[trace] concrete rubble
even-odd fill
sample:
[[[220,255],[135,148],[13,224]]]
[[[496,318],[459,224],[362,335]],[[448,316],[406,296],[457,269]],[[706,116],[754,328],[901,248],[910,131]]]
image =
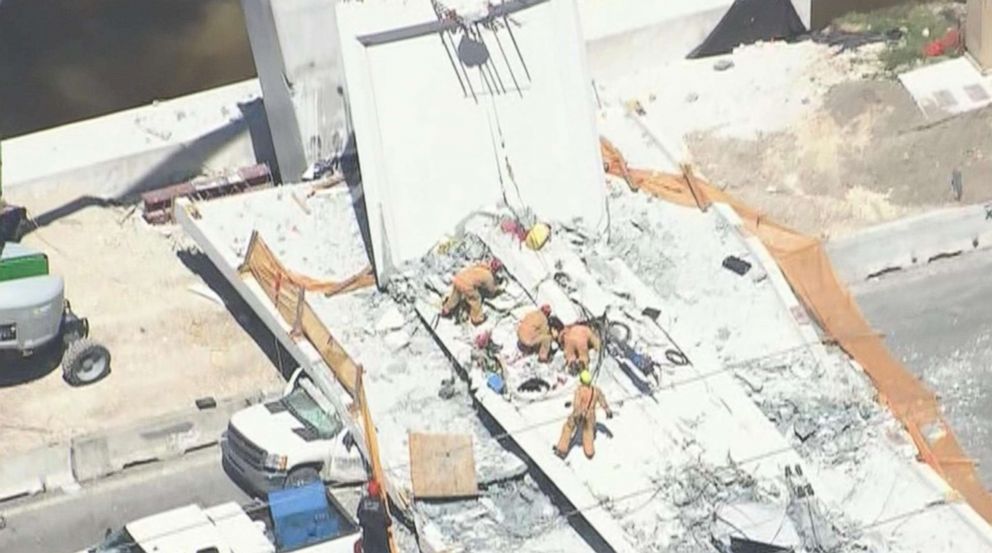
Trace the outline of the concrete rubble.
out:
[[[593,520],[596,511],[639,551],[704,551],[729,539],[728,523],[740,526],[727,510],[743,510],[761,527],[760,513],[776,512],[786,532],[777,537],[810,551],[833,540],[836,551],[916,551],[920,543],[942,550],[978,550],[988,545],[988,531],[963,504],[946,501],[946,488],[915,459],[915,448],[892,417],[879,406],[864,374],[841,355],[807,344],[767,278],[743,278],[719,265],[728,254],[756,261],[734,229],[714,209],[705,214],[646,198],[611,180],[611,231],[597,240],[555,224],[556,234],[540,254],[523,250],[499,228],[499,210],[467,219],[464,233],[442,238],[433,252],[406,266],[379,292],[371,288],[333,297],[307,296],[318,315],[356,361],[366,367],[369,396],[389,477],[409,488],[407,432],[412,431],[471,433],[481,491],[478,500],[418,503],[416,510],[446,542],[477,551],[485,543],[494,551],[518,548],[553,551],[558,543],[585,543],[567,522],[567,499],[592,528],[581,535],[604,539]],[[682,348],[692,365],[661,364],[661,386],[604,355],[598,383],[620,414],[602,426],[593,461],[574,451],[564,463],[550,455],[575,382],[563,374],[561,357],[546,366],[515,355],[515,320],[536,302],[549,302],[565,322],[604,313],[632,329],[634,346],[662,360],[669,349]],[[232,259],[242,255],[250,231],[257,228],[289,267],[314,277],[341,278],[368,263],[350,193],[344,188],[322,191],[308,199],[312,213],[303,214],[291,195],[307,195],[305,184],[199,204],[196,225],[210,227]],[[493,299],[486,328],[503,348],[508,393],[502,397],[487,387],[482,370],[473,364],[472,340],[478,329],[434,317],[453,270],[496,252],[513,275],[504,296]],[[658,322],[670,339],[640,313],[642,305],[661,306]],[[548,385],[523,391],[519,385],[536,378]],[[548,479],[550,488],[535,487],[533,479]],[[911,515],[914,525],[898,524]]]
[[[575,140],[562,145],[570,162],[556,165],[542,156],[561,157],[512,138],[530,130],[555,133],[529,114],[582,115],[589,107],[570,102],[550,109],[546,96],[584,79],[582,56],[573,52],[545,82],[538,75],[527,95],[493,95],[487,108],[455,87],[417,89],[415,97],[464,115],[438,121],[431,109],[411,110],[408,90],[392,85],[398,63],[419,62],[426,74],[448,75],[456,62],[436,57],[436,39],[393,29],[435,19],[425,2],[398,7],[369,2],[339,6],[339,32],[360,39],[345,43],[344,62],[363,168],[363,188],[291,186],[196,205],[198,217],[177,216],[229,279],[244,255],[249,236],[257,230],[289,269],[314,278],[341,280],[373,263],[380,286],[328,297],[309,293],[306,301],[352,359],[366,369],[366,388],[389,481],[401,490],[410,490],[408,434],[415,431],[471,435],[480,490],[478,499],[412,502],[420,538],[462,551],[547,551],[598,550],[690,553],[733,550],[735,540],[752,539],[801,552],[983,551],[992,548],[992,529],[917,457],[915,446],[893,416],[881,407],[864,372],[841,353],[825,348],[767,253],[720,204],[704,212],[659,201],[630,190],[624,181],[588,171],[588,126],[574,122]],[[655,131],[666,114],[647,98],[624,98],[624,91],[654,86],[663,73],[647,73],[611,84],[599,128],[640,166],[668,168],[685,159],[683,132],[723,125],[732,136],[753,136],[801,116],[809,100],[783,84],[792,101],[787,110],[772,96],[749,118],[718,112],[702,122],[688,112],[711,110],[714,100],[701,93],[717,81],[760,81],[764,45],[756,45],[706,68],[700,91],[666,137]],[[566,324],[589,321],[606,341],[591,361],[594,379],[618,415],[597,423],[596,456],[588,459],[573,448],[563,460],[552,454],[576,384],[559,355],[545,365],[518,353],[516,332],[520,318],[544,303]],[[488,320],[478,327],[439,315],[454,272],[492,257],[502,260],[509,277],[501,294],[484,302]],[[558,24],[567,48],[579,43],[575,22],[551,16],[575,7],[555,0],[522,12],[524,42],[550,39],[534,31]],[[538,220],[551,224],[553,238],[537,251],[526,247],[509,228]],[[797,68],[810,69],[812,56],[830,68],[838,63],[822,45],[808,44],[789,51]],[[518,172],[524,191],[508,201],[499,157],[513,180],[510,158],[531,170]],[[317,381],[331,374],[327,366],[296,347],[294,353]],[[489,141],[497,108],[512,122]],[[439,151],[463,152],[442,165],[422,162]],[[800,88],[818,101],[824,87],[812,80]],[[260,292],[239,282],[235,286],[257,306]],[[722,264],[731,255],[749,269],[735,272]],[[407,48],[366,51],[402,39]],[[606,201],[601,205],[576,205],[576,196]],[[657,104],[683,111],[683,97]],[[655,361],[647,367],[635,363],[630,351]],[[286,325],[268,319],[273,332],[286,334]],[[491,338],[485,350],[477,345],[483,332]],[[574,180],[547,169],[574,171]],[[531,61],[539,70],[545,62],[536,53]],[[626,112],[631,104],[644,122]],[[796,78],[779,68],[780,79]]]
[[[314,294],[308,300],[327,326],[356,362],[367,368],[365,384],[376,426],[387,476],[406,489],[410,489],[408,432],[468,433],[473,437],[477,475],[481,489],[479,498],[448,503],[422,513],[429,517],[441,542],[454,545],[463,544],[466,521],[482,518],[490,521],[482,525],[476,520],[468,536],[476,543],[488,543],[492,551],[506,551],[522,546],[531,551],[555,551],[548,544],[571,543],[580,551],[585,543],[565,521],[551,517],[541,532],[506,533],[496,522],[521,518],[522,508],[537,513],[551,508],[549,499],[534,485],[523,459],[502,446],[476,411],[472,397],[428,331],[420,323],[410,306],[372,288],[328,298]],[[339,186],[308,198],[311,214],[304,214],[291,196],[303,197],[310,186],[283,188],[197,205],[202,217],[227,242],[219,246],[236,256],[243,256],[252,221],[258,221],[256,228],[290,269],[337,279],[354,273],[368,263],[349,191]],[[408,534],[403,550],[416,550],[416,544]],[[467,510],[482,513],[465,519],[455,515]],[[251,217],[265,209],[267,217]]]

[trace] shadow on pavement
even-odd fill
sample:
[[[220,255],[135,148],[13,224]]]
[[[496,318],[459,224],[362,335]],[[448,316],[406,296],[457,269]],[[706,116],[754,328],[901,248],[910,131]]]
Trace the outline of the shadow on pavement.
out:
[[[298,365],[290,353],[281,345],[273,334],[264,324],[213,264],[205,254],[197,250],[188,249],[179,251],[175,254],[187,268],[202,279],[222,300],[234,319],[256,344],[278,370],[284,379],[288,379]]]

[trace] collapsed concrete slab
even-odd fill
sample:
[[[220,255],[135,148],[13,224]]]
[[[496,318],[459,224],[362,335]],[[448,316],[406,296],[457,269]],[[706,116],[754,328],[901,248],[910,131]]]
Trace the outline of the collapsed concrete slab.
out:
[[[641,391],[627,386],[631,377],[605,360],[598,382],[608,396],[624,398],[619,417],[605,424],[593,462],[570,458],[564,464],[549,455],[563,417],[554,417],[553,400],[542,410],[539,399],[496,394],[487,388],[485,374],[471,361],[472,339],[476,332],[435,316],[429,300],[417,305],[455,359],[474,375],[475,392],[481,404],[502,424],[522,430],[512,436],[567,496],[580,497],[588,489],[596,501],[582,513],[597,509],[604,514],[589,521],[609,537],[612,517],[632,543],[655,542],[640,550],[680,550],[699,538],[700,523],[716,539],[719,528],[705,524],[714,506],[754,502],[766,509],[784,509],[808,551],[821,547],[841,551],[913,551],[921,542],[938,549],[990,546],[989,528],[966,503],[948,498],[949,489],[930,469],[914,458],[912,443],[893,418],[873,400],[873,388],[861,372],[842,357],[830,356],[795,324],[796,314],[779,300],[785,282],[774,266],[766,266],[764,278],[743,278],[719,266],[725,252],[744,253],[750,248],[716,209],[707,216],[672,206],[654,206],[635,199],[619,202],[625,223],[614,220],[615,244],[637,246],[627,250],[642,267],[653,266],[666,300],[640,285],[623,261],[598,259],[610,250],[580,248],[590,276],[570,275],[567,281],[583,283],[567,293],[572,299],[603,295],[591,289],[590,283],[608,283],[616,297],[634,299],[635,305],[664,305],[671,319],[671,336],[694,336],[684,347],[694,366],[665,376],[651,403]],[[548,281],[560,282],[563,267],[579,267],[552,251],[533,252],[499,246],[499,237],[469,222],[465,227],[478,232],[514,275],[507,293],[514,298],[527,288],[530,304],[550,302],[559,311],[555,293],[543,289]],[[484,328],[510,344],[500,326],[514,327],[515,312]],[[691,482],[708,474],[720,482],[712,492]],[[947,546],[947,525],[954,527],[957,545]],[[660,242],[651,229],[666,228],[669,239]],[[701,505],[684,499],[696,491],[705,499]],[[695,222],[714,226],[711,232],[700,234]],[[721,310],[716,302],[750,306]],[[688,269],[694,282],[678,288]],[[526,369],[508,360],[507,373]],[[540,278],[540,265],[555,273]],[[722,325],[740,318],[732,331]],[[653,498],[650,509],[644,506],[645,495]],[[666,269],[665,258],[679,260]]]
[[[471,396],[453,376],[453,367],[427,331],[421,327],[413,311],[372,288],[330,297],[314,294],[307,300],[355,361],[365,367],[365,388],[378,432],[384,468],[391,484],[408,497],[411,488],[408,433],[416,432],[471,434],[480,490],[479,498],[413,506],[411,513],[422,539],[433,540],[435,550],[457,550],[459,544],[488,544],[489,550],[576,551],[591,550],[575,530],[556,516],[558,510],[530,476],[522,459],[505,449],[476,414]],[[353,273],[368,263],[349,191],[343,187],[314,192],[310,185],[286,187],[198,204],[193,208],[187,203],[177,211],[177,220],[191,235],[340,412],[346,412],[351,399],[312,344],[294,335],[292,326],[285,321],[257,282],[238,273],[252,232],[258,231],[290,268],[317,277],[336,279]],[[534,522],[534,526],[509,525],[506,521]],[[415,543],[407,542],[403,551],[415,551]],[[301,199],[309,212],[302,210]]]
[[[806,551],[829,545],[840,551],[911,552],[923,545],[931,551],[985,550],[992,542],[988,526],[928,468],[915,459],[912,443],[874,398],[872,386],[857,367],[827,350],[804,327],[809,321],[782,297],[789,293],[781,274],[718,208],[704,214],[630,193],[622,182],[611,181],[610,197],[616,211],[609,235],[597,240],[562,228],[540,253],[521,248],[490,215],[465,221],[465,234],[444,241],[443,254],[431,253],[388,283],[388,295],[372,290],[312,300],[321,317],[369,372],[371,400],[391,478],[408,483],[405,441],[408,430],[473,433],[476,459],[492,459],[491,469],[478,462],[479,479],[493,482],[479,499],[463,504],[494,527],[471,534],[472,544],[492,539],[511,549],[525,534],[529,543],[553,534],[571,544],[579,538],[564,522],[581,519],[612,550],[664,551],[686,549],[703,540],[728,538],[727,526],[714,518],[715,512],[737,525],[729,510],[784,513]],[[620,414],[603,425],[592,461],[574,451],[564,463],[550,452],[568,410],[562,405],[576,385],[569,377],[558,379],[560,364],[543,369],[527,358],[506,356],[508,395],[493,392],[472,356],[474,328],[436,317],[443,277],[460,264],[492,253],[501,256],[514,278],[486,328],[500,344],[513,345],[515,320],[538,302],[548,302],[567,322],[605,313],[630,327],[636,347],[661,360],[673,345],[684,351],[691,364],[662,366],[660,387],[624,368],[619,358],[604,357],[598,382]],[[246,239],[236,237],[256,225],[297,270],[306,270],[311,253],[349,258],[325,250],[329,231],[338,245],[352,251],[354,266],[363,261],[357,222],[348,220],[351,198],[344,190],[319,192],[309,199],[307,217],[292,196],[306,196],[305,188],[285,188],[198,204],[199,219],[179,217],[251,304],[266,304],[235,272]],[[555,509],[544,499],[537,511],[528,510],[535,487],[511,476],[512,490],[495,483],[505,455],[493,438],[510,438],[571,507]],[[419,511],[447,539],[455,539],[470,525],[454,505]],[[289,336],[290,327],[275,317],[266,322],[316,378],[329,379],[330,369]],[[470,382],[452,400],[436,399],[452,369],[425,330],[433,330]],[[497,434],[480,431],[470,410],[474,402],[503,429]],[[719,265],[728,253],[751,261],[751,272],[741,276]],[[536,393],[518,388],[523,376],[543,378],[548,386]],[[537,516],[541,522],[497,528],[497,520],[520,520]],[[763,535],[769,522],[753,514],[755,536]],[[639,308],[646,305],[660,309],[659,326]],[[331,211],[317,207],[324,197],[333,197]],[[414,304],[427,329],[412,318]]]
[[[420,0],[400,4],[382,1],[338,4],[338,20],[351,116],[362,164],[362,183],[376,271],[380,280],[402,262],[418,258],[471,211],[504,199],[521,212],[529,208],[537,218],[570,221],[576,219],[593,231],[602,229],[606,223],[601,164],[592,108],[594,104],[575,7],[570,0],[519,1],[499,4],[477,20],[459,23],[435,12],[430,1]]]

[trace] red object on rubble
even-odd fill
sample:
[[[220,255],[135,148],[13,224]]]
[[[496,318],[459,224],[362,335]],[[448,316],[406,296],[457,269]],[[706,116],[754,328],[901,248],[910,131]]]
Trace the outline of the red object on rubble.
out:
[[[485,349],[489,344],[491,340],[491,332],[485,331],[480,333],[475,337],[474,342],[475,347],[479,349]]]
[[[513,235],[520,241],[524,241],[527,235],[527,231],[517,220],[510,218],[505,218],[501,221],[500,226],[501,230],[505,233]]]
[[[961,32],[957,29],[950,29],[941,37],[928,43],[924,47],[923,52],[926,57],[937,57],[949,53],[958,51],[961,47]]]

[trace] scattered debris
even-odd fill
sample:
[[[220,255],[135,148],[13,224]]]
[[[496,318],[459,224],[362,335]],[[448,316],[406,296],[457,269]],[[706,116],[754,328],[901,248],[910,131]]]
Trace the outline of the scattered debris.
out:
[[[397,307],[393,306],[391,308],[387,309],[377,321],[374,326],[375,331],[379,333],[384,333],[402,328],[405,324],[406,320],[404,316]]]
[[[143,193],[142,197],[144,216],[145,220],[152,224],[162,224],[172,221],[174,204],[176,199],[184,197],[199,201],[264,188],[272,185],[272,176],[267,164],[258,164],[218,177],[201,177],[182,183]]]
[[[438,396],[444,399],[450,399],[457,394],[457,390],[455,386],[455,382],[454,378],[450,378],[442,381],[441,386],[438,392]]]
[[[713,66],[713,69],[717,71],[725,71],[735,66],[734,61],[730,59],[725,58],[716,61]]]
[[[216,400],[212,397],[207,397],[203,398],[199,398],[195,400],[195,405],[199,410],[211,409],[216,408],[217,404]]]
[[[625,106],[629,113],[635,113],[638,115],[642,116],[646,115],[646,111],[640,101],[636,99],[626,101]]]
[[[221,297],[213,290],[203,283],[195,283],[187,287],[187,290],[195,294],[213,302],[221,307],[225,307],[225,303]]]
[[[736,256],[731,255],[724,258],[722,265],[723,267],[737,274],[742,276],[748,272],[752,267],[751,263]]]
[[[294,193],[291,193],[291,196],[294,201],[303,211],[308,217],[312,213],[310,209],[306,204],[305,200],[301,198]]]

